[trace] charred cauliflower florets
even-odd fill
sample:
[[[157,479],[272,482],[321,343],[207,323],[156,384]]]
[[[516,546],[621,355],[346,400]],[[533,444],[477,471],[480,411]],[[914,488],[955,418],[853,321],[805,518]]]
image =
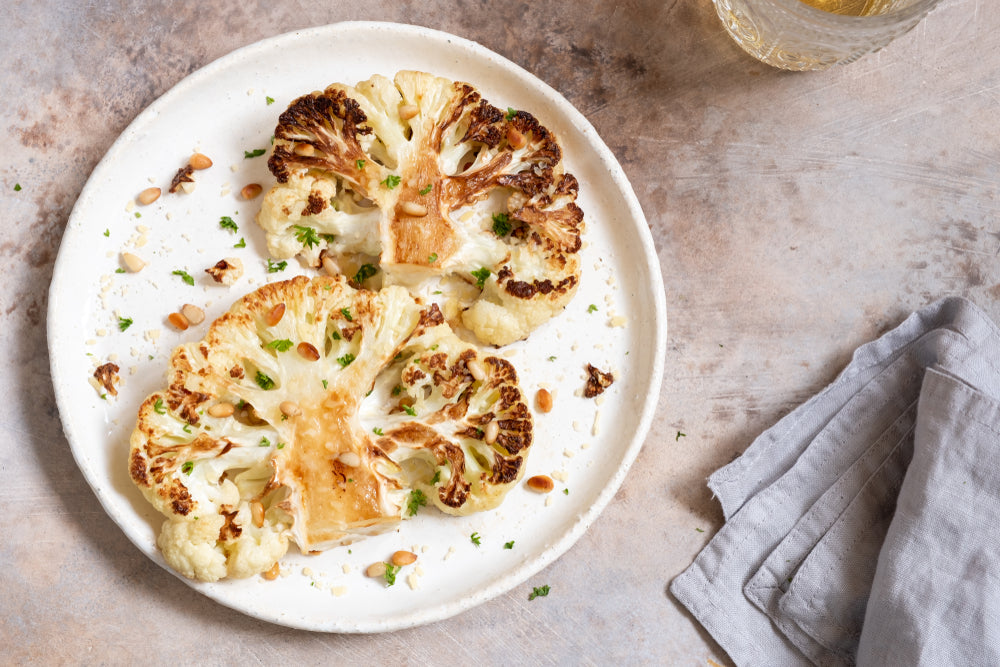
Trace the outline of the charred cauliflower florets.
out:
[[[472,86],[419,72],[403,71],[392,80],[378,75],[354,87],[338,84],[295,100],[280,117],[269,167],[279,182],[266,196],[257,220],[267,233],[269,252],[280,259],[298,255],[311,265],[339,272],[358,283],[403,284],[415,291],[442,290],[463,323],[485,342],[503,345],[523,338],[566,306],[578,286],[583,211],[575,204],[578,181],[563,170],[560,148],[554,136],[528,112],[493,108]]]
[[[386,530],[405,517],[409,493],[419,489],[446,513],[465,514],[495,507],[524,471],[523,459],[531,445],[532,423],[512,366],[503,359],[483,357],[452,333],[436,306],[424,307],[398,285],[375,292],[351,288],[342,277],[301,278],[270,284],[243,298],[212,324],[204,340],[176,347],[171,359],[167,388],[145,399],[130,443],[129,473],[146,498],[167,517],[157,541],[168,563],[186,576],[203,580],[248,576],[269,570],[294,541],[302,551],[321,550]]]

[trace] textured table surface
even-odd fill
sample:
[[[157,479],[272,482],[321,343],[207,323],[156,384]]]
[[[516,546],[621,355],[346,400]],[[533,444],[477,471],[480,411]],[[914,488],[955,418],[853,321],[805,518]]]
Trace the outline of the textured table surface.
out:
[[[707,0],[508,2],[426,0],[422,2],[130,2],[38,0],[10,3],[0,28],[0,131],[5,156],[0,171],[0,356],[7,373],[0,410],[6,436],[0,448],[0,663],[132,663],[555,664],[725,664],[726,655],[667,592],[667,586],[722,524],[721,511],[705,486],[706,475],[744,450],[756,435],[832,379],[855,347],[893,326],[914,309],[949,293],[967,296],[1000,317],[1000,129],[1000,4],[978,0],[946,0],[916,29],[879,53],[826,73],[788,74],[749,60],[725,35]],[[130,120],[184,76],[236,48],[290,30],[350,19],[383,20],[424,25],[477,41],[540,76],[586,115],[620,160],[648,217],[666,283],[670,329],[664,381],[652,432],[620,492],[578,544],[540,575],[554,592],[529,603],[520,588],[450,620],[386,635],[342,636],[295,631],[251,619],[200,596],[136,550],[103,511],[72,460],[53,399],[45,335],[47,288],[66,219],[91,170]]]

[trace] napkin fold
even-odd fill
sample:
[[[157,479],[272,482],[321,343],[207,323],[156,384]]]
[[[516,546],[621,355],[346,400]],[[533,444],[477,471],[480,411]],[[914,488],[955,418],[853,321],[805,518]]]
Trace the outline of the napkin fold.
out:
[[[856,350],[850,363],[830,385],[758,437],[741,457],[710,476],[709,486],[721,502],[726,522],[688,569],[672,581],[671,592],[702,623],[738,665],[798,665],[1000,663],[1000,425],[1000,330],[973,303],[959,298],[947,298],[919,310],[892,331]]]

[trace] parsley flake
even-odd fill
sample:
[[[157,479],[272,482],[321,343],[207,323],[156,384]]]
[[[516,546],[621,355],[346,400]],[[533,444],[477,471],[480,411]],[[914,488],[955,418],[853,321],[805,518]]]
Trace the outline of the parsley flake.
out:
[[[269,390],[274,388],[275,384],[274,380],[262,372],[258,370],[255,377],[255,381],[261,388],[265,390]]]
[[[492,228],[494,234],[499,237],[503,237],[509,234],[512,230],[512,226],[509,219],[509,215],[505,213],[497,213],[492,215],[492,219],[493,223]]]
[[[274,103],[275,99],[269,96],[266,96],[265,99],[266,105],[270,105]]]
[[[118,326],[120,331],[124,332],[133,324],[133,320],[131,318],[119,317],[118,320]]]
[[[503,547],[505,550],[509,550],[513,549],[514,543],[513,539],[510,541],[505,543]]]
[[[438,258],[438,257],[437,253],[432,253],[428,258],[428,263],[434,263]]]
[[[433,184],[429,183],[423,188],[418,191],[420,195],[426,195],[431,192],[432,188],[433,188]]]
[[[325,379],[324,379],[321,381],[324,389],[327,389],[328,387],[328,381]]]
[[[377,273],[377,269],[371,264],[363,264],[356,273],[353,278],[353,282],[360,284],[369,278],[373,277]]]
[[[533,587],[532,593],[529,595],[528,600],[530,601],[538,597],[544,597],[549,595],[550,589],[550,585],[545,585],[540,587]]]
[[[565,495],[569,495],[569,490],[568,488],[564,488],[563,490],[563,494]]]
[[[334,330],[331,334],[331,338],[334,340],[342,340],[342,336],[341,335],[338,331]]]
[[[157,398],[154,404],[153,408],[156,413],[162,415],[166,413],[166,410],[164,406],[163,402],[161,398]]]
[[[389,189],[393,189],[399,185],[401,181],[401,177],[397,175],[390,175],[380,182]]]
[[[353,318],[351,314],[349,309],[346,307],[340,310],[341,314],[344,316],[347,321],[352,322]]]
[[[476,280],[476,284],[475,282],[477,288],[483,289],[485,285],[485,281],[490,277],[491,271],[484,267],[470,273]]]
[[[514,109],[510,107],[507,108],[507,114],[506,112],[505,118],[507,121],[511,121],[516,115],[518,112]]]
[[[232,247],[236,248],[245,248],[246,244],[245,239],[241,237],[239,241]]]
[[[182,430],[186,433],[191,433],[191,430],[188,424],[185,424],[182,428]]]
[[[254,149],[250,151],[244,151],[244,155],[245,159],[249,159],[253,158],[258,157],[265,154],[266,150],[261,148],[259,149]]]
[[[117,274],[121,274],[126,273],[126,270],[124,268],[118,267],[120,268],[116,268],[115,273]]]
[[[680,440],[679,439],[682,437],[686,437],[686,434],[680,431],[677,431],[675,438],[675,442]]]
[[[367,162],[363,159],[360,159],[356,160],[356,166],[358,170],[363,170],[366,163]]]
[[[262,437],[260,442],[259,445],[261,447],[270,447],[271,443],[267,437]]]
[[[276,444],[276,449],[280,450],[281,448],[282,450],[286,443],[280,442]]]
[[[277,339],[268,343],[263,347],[280,352],[288,351],[293,346],[293,342],[288,339]]]
[[[13,188],[15,192],[21,191],[22,189],[21,185],[19,183],[15,183],[14,188]]]
[[[417,514],[419,507],[427,505],[427,499],[424,493],[418,489],[414,489],[410,494],[407,505],[408,515],[413,516]]]
[[[234,232],[234,233],[238,231],[238,226],[236,222],[229,216],[221,216],[220,219],[220,227],[224,229],[228,229]]]
[[[408,405],[403,405],[405,406],[402,406],[405,413],[410,416],[416,416],[416,412],[414,408],[413,407]]]
[[[374,434],[381,436],[385,435],[384,434],[383,430],[379,427],[375,427],[372,429]]]
[[[590,304],[588,307],[587,312],[590,313],[596,312],[599,308],[594,304]]]
[[[403,391],[403,387],[401,385],[397,385],[392,388],[391,394],[393,397],[398,396]]]
[[[558,358],[554,355],[552,355],[548,357],[547,360],[551,362],[556,360]]]
[[[699,528],[696,527],[695,529],[697,532],[704,533],[705,531],[703,529]]]
[[[435,472],[434,476],[430,479],[430,484],[435,485],[439,483],[440,481],[441,471],[439,467]]]
[[[103,234],[106,237],[110,237],[110,233],[109,229],[106,229]]]
[[[185,271],[181,270],[174,270],[171,275],[176,275],[181,277],[184,282],[189,285],[194,285],[194,278]]]
[[[384,576],[387,586],[391,586],[395,584],[396,576],[401,566],[396,566],[386,562]]]
[[[473,532],[470,536],[470,540],[474,545],[479,546],[481,545],[481,538],[478,532]]]
[[[338,358],[337,357],[337,361],[342,367],[346,367],[352,363],[356,358],[354,354],[348,353],[343,356]]]
[[[267,273],[274,273],[282,271],[287,267],[287,261],[283,260],[279,262],[275,262],[268,258],[267,263]]]
[[[315,229],[306,226],[294,225],[294,229],[296,230],[295,236],[296,240],[304,246],[311,248],[319,244],[320,240]]]
[[[187,461],[182,465],[181,470],[185,475],[190,475],[193,470],[194,465],[192,461]]]

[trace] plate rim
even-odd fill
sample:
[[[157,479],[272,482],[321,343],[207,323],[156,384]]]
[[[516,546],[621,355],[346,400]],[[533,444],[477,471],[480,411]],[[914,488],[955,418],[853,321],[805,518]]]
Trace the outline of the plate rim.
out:
[[[581,133],[588,134],[590,147],[597,153],[627,208],[629,225],[633,224],[652,283],[649,288],[655,307],[652,317],[653,364],[648,393],[629,443],[623,451],[620,465],[596,498],[555,541],[535,557],[527,559],[474,594],[427,609],[400,614],[386,623],[337,623],[321,626],[285,618],[277,611],[267,614],[257,608],[244,608],[213,594],[210,584],[189,580],[156,558],[150,559],[198,592],[217,603],[254,618],[287,627],[333,633],[376,633],[413,627],[447,619],[509,591],[564,555],[597,519],[617,493],[648,436],[662,389],[667,339],[667,309],[663,277],[649,225],[623,168],[588,119],[555,88],[508,58],[472,40],[439,30],[411,24],[376,21],[344,21],[284,32],[234,49],[187,75],[155,99],[125,127],[92,170],[69,215],[65,229],[69,229],[93,195],[118,153],[131,141],[136,130],[146,124],[164,108],[205,79],[259,51],[269,50],[287,41],[310,40],[348,30],[379,32],[428,39],[440,44],[470,52],[533,84],[537,90],[550,99]],[[63,332],[55,331],[54,314],[64,296],[56,289],[65,282],[69,264],[67,244],[60,242],[49,287],[46,326],[49,367],[61,425],[75,463],[106,513],[146,557],[150,556],[123,525],[108,504],[109,500],[92,476],[94,472],[73,443],[80,436],[67,408],[71,399],[57,381],[61,374],[59,358],[52,351]]]

